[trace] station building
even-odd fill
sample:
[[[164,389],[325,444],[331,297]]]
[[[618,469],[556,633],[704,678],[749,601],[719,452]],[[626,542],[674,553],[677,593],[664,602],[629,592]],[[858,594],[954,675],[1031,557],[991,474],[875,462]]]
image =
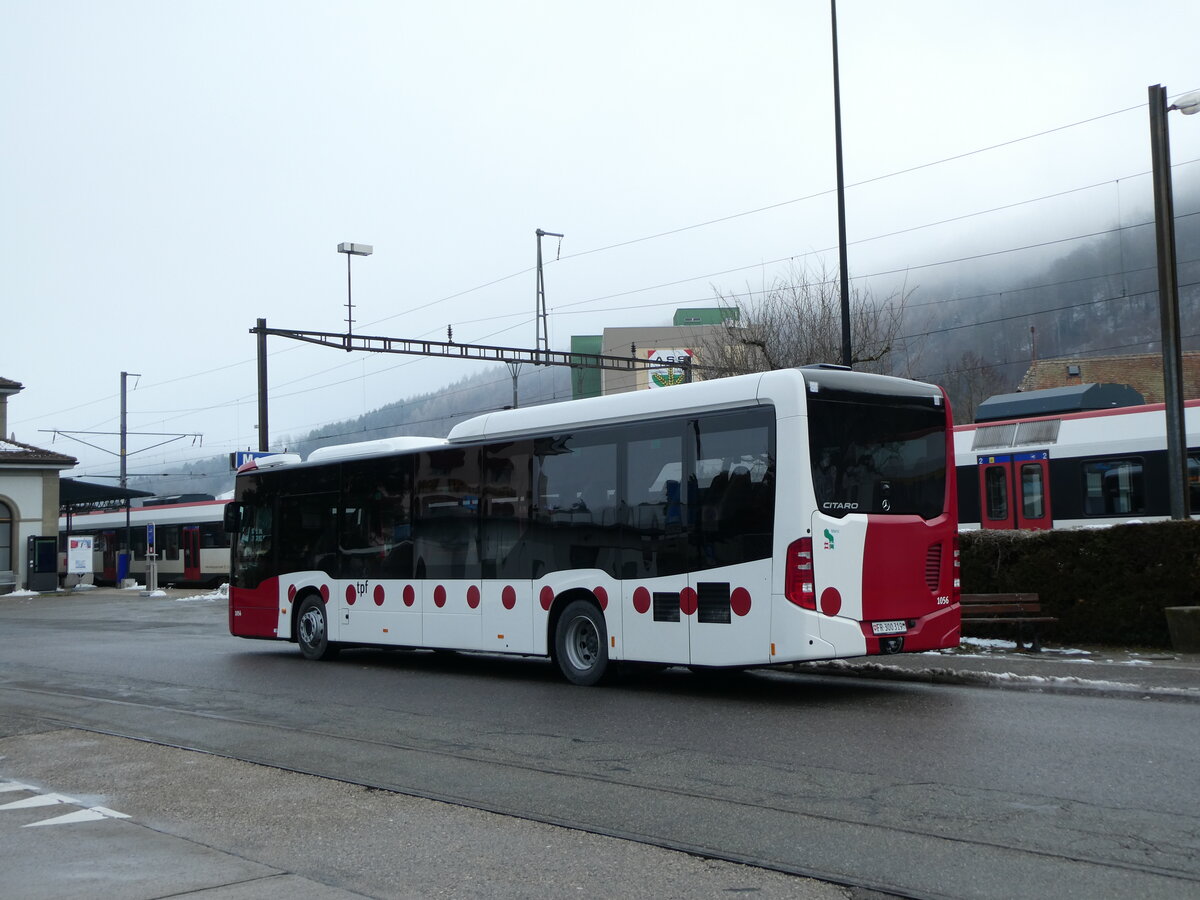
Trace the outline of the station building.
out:
[[[8,398],[23,390],[24,385],[0,376],[0,595],[28,585],[28,549],[30,536],[57,536],[60,498],[60,473],[78,464],[74,457],[49,451],[17,441],[9,434],[7,416]]]

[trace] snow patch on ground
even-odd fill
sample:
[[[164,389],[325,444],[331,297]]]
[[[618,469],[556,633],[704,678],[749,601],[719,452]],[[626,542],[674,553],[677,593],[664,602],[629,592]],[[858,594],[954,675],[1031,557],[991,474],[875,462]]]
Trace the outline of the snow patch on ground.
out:
[[[191,602],[198,601],[215,602],[219,601],[223,602],[228,600],[228,591],[229,587],[228,583],[224,583],[214,590],[206,593],[184,596],[175,598],[177,602]]]

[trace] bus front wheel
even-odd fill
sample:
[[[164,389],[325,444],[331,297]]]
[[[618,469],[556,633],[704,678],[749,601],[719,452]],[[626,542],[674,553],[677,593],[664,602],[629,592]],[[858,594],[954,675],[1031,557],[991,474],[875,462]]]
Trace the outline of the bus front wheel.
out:
[[[329,641],[328,617],[325,605],[320,596],[310,594],[301,603],[297,613],[296,635],[298,644],[303,655],[307,658],[313,660],[330,659],[337,655],[337,646]]]
[[[565,677],[574,684],[585,686],[595,685],[603,679],[609,667],[606,626],[603,614],[597,606],[584,600],[576,600],[567,605],[558,620],[555,631],[556,662]]]

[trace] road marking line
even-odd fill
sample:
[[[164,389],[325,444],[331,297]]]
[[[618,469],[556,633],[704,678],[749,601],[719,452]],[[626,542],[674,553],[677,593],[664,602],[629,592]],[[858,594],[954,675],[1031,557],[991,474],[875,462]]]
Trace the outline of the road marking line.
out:
[[[38,827],[48,825],[71,824],[108,818],[127,819],[131,816],[106,808],[97,806],[81,810],[45,820],[27,824],[21,827]]]
[[[76,805],[80,805],[79,801],[59,794],[45,794],[11,802],[0,806],[0,810],[7,810],[31,808],[54,805],[62,803]]]

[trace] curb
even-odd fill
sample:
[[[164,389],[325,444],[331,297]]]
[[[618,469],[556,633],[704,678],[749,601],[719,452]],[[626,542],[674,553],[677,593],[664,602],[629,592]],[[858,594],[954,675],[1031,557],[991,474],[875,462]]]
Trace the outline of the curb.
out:
[[[1200,688],[1182,688],[1086,679],[1073,676],[1018,675],[1014,673],[938,668],[915,670],[875,662],[861,663],[834,660],[819,662],[795,663],[792,670],[797,674],[814,674],[916,683],[965,686],[1064,694],[1097,696],[1122,699],[1167,700],[1200,703]]]

